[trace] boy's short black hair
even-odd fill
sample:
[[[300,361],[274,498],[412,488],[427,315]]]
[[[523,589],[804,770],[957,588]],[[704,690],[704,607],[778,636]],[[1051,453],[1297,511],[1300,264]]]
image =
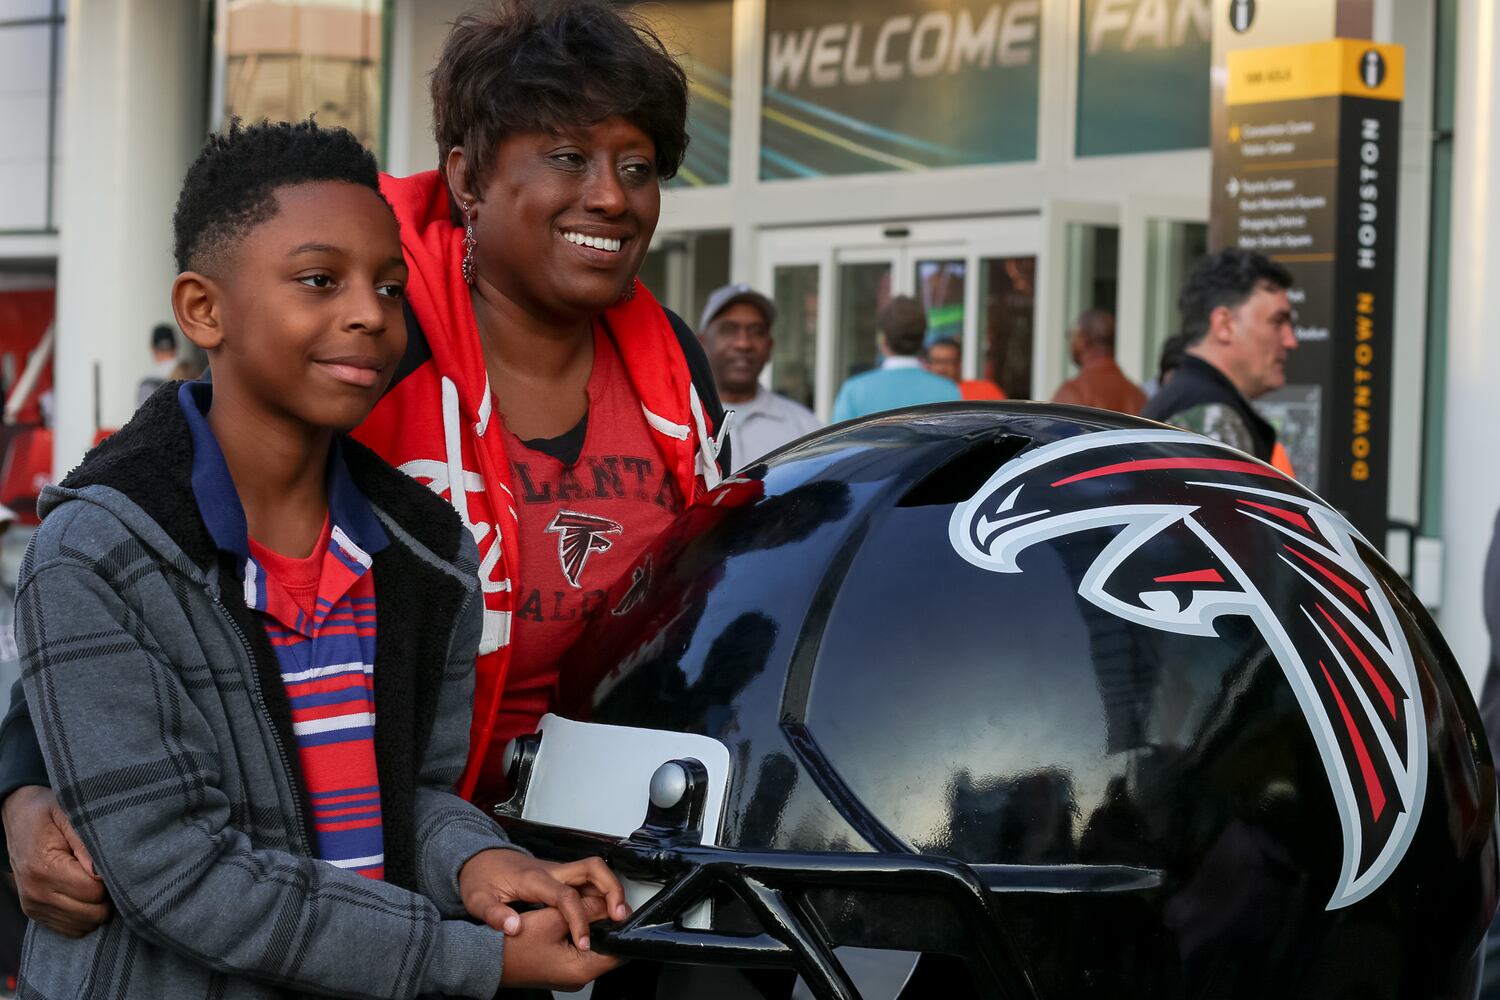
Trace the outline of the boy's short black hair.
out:
[[[1221,306],[1236,309],[1248,299],[1259,286],[1266,285],[1278,290],[1289,289],[1293,283],[1290,273],[1282,266],[1257,253],[1231,247],[1206,256],[1200,260],[1181,291],[1178,301],[1185,346],[1192,346],[1202,341],[1208,330],[1213,312]]]
[[[455,21],[431,77],[433,122],[441,170],[454,146],[466,151],[466,181],[474,190],[484,187],[501,140],[510,135],[595,124],[618,116],[640,128],[654,142],[658,177],[664,181],[675,175],[686,152],[687,76],[656,33],[637,16],[614,8],[603,0],[505,0],[490,7],[465,13]]]
[[[174,214],[174,251],[178,270],[210,273],[222,263],[225,255],[251,228],[275,215],[275,192],[278,188],[307,182],[338,181],[362,185],[379,192],[379,176],[375,158],[350,131],[340,127],[322,128],[312,119],[295,123],[265,121],[245,127],[235,118],[225,131],[212,135],[186,173]]]

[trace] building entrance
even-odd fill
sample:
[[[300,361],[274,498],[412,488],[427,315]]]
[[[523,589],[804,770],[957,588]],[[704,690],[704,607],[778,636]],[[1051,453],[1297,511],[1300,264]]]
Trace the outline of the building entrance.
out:
[[[1035,313],[1037,262],[1043,229],[1039,215],[770,229],[759,233],[757,282],[772,293],[779,311],[772,360],[766,374],[773,389],[808,405],[826,420],[839,387],[850,376],[879,364],[876,313],[895,295],[911,295],[923,302],[929,321],[928,341],[951,336],[962,344],[965,378],[990,378],[1012,398],[1031,398],[1035,393]]]

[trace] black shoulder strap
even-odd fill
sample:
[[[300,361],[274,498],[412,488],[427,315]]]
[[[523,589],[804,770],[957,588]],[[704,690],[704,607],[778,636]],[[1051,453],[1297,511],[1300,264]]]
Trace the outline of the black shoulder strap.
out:
[[[707,357],[697,337],[683,319],[672,310],[662,307],[678,339],[706,416],[714,433],[718,434],[724,425],[725,414]],[[729,441],[725,436],[718,458],[719,469],[727,475],[733,464]]]

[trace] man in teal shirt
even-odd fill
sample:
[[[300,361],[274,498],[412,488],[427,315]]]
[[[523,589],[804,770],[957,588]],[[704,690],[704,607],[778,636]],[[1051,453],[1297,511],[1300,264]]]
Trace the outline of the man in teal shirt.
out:
[[[910,405],[959,400],[961,396],[957,385],[952,381],[925,370],[918,357],[924,342],[927,326],[925,311],[919,302],[911,297],[899,296],[891,300],[877,315],[883,361],[877,369],[851,377],[842,386],[834,403],[832,418],[837,422]]]

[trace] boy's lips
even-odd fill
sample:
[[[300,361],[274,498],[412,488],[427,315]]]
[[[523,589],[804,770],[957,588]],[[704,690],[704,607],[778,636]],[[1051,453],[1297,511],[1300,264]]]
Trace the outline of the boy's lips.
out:
[[[355,387],[364,388],[373,387],[377,382],[383,367],[381,362],[372,358],[353,356],[317,359],[316,363],[328,374],[336,380]]]

